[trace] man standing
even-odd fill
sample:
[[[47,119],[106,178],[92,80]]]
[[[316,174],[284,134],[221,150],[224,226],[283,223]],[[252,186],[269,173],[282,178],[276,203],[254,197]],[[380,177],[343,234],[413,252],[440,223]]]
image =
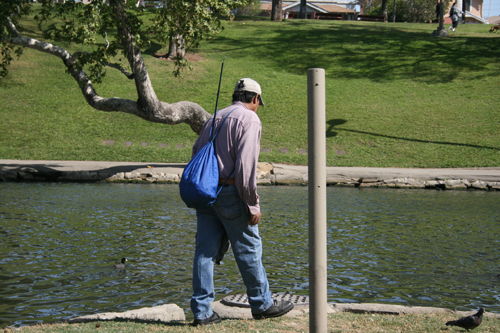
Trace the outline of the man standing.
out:
[[[221,185],[226,181],[213,206],[197,210],[197,225],[196,248],[193,266],[193,294],[190,305],[194,315],[194,325],[204,325],[218,323],[222,320],[212,309],[211,305],[215,297],[213,278],[214,261],[219,251],[223,237],[227,235],[231,244],[236,261],[247,290],[247,294],[253,317],[259,319],[281,316],[293,309],[293,302],[272,300],[266,273],[262,263],[262,244],[258,228],[261,217],[259,198],[257,191],[256,172],[260,148],[260,141],[262,126],[256,112],[259,106],[263,104],[260,85],[252,79],[245,78],[238,81],[234,90],[232,105],[218,112],[215,122],[216,128],[221,124],[221,120],[231,113],[224,122],[215,141],[215,149],[219,165]],[[201,134],[193,148],[193,156],[208,142],[212,119],[209,119],[205,124]]]

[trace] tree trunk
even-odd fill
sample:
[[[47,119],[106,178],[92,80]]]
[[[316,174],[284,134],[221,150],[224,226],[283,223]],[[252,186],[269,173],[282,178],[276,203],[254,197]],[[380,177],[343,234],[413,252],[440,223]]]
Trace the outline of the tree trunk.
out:
[[[361,0],[359,1],[360,9],[360,13],[358,14],[363,15],[365,13],[366,1],[367,0]]]
[[[395,24],[396,20],[396,0],[393,0],[393,21]]]
[[[282,20],[282,0],[272,0],[272,6],[271,21],[277,21],[281,22]]]
[[[111,0],[110,4],[114,10],[118,33],[121,37],[122,44],[125,50],[129,64],[132,70],[138,96],[137,101],[117,97],[105,98],[98,95],[86,73],[78,64],[76,56],[71,54],[66,50],[55,45],[30,38],[21,35],[9,18],[8,22],[12,35],[9,41],[14,44],[26,47],[55,56],[61,59],[69,72],[77,82],[88,104],[96,110],[111,112],[123,112],[135,115],[148,121],[172,125],[183,123],[188,124],[195,133],[200,134],[204,123],[211,115],[196,103],[185,101],[169,104],[159,100],[153,88],[140,51],[136,44],[133,36],[130,32],[124,7],[119,0]]]
[[[382,0],[381,12],[381,16],[382,14],[385,18],[385,21],[388,21],[388,15],[387,6],[388,0]]]
[[[307,6],[307,1],[305,0],[301,0],[300,3],[300,7],[299,18],[304,19],[308,18],[307,17],[307,9],[306,4]]]
[[[186,51],[185,50],[185,45],[183,36],[179,35],[176,38],[170,42],[169,46],[169,50],[168,54],[166,58],[170,59],[181,58],[185,58]]]

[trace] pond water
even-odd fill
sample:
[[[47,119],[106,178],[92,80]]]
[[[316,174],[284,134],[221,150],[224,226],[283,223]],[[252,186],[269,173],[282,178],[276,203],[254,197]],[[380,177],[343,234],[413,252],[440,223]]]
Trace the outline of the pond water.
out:
[[[176,185],[17,183],[0,183],[0,327],[58,321],[92,313],[123,311],[173,302],[186,310],[189,319],[189,301],[191,294],[191,265],[194,251],[195,213],[183,205]],[[500,192],[337,188],[332,186],[328,191],[328,302],[368,302],[443,307],[460,310],[474,310],[481,306],[488,311],[500,312],[500,266]],[[289,292],[300,295],[308,295],[308,232],[307,187],[259,187],[263,216],[260,229],[264,247],[264,262],[273,292]],[[229,294],[245,293],[233,256],[229,253],[221,266],[216,267],[216,298],[220,299]],[[122,271],[112,268],[123,256],[129,259],[128,268]]]

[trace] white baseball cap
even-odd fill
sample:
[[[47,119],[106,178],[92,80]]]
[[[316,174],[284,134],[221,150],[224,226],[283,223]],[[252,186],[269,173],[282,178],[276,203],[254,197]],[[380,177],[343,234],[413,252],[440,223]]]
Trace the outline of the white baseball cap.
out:
[[[234,91],[246,91],[256,93],[260,96],[258,97],[259,101],[259,105],[265,106],[264,105],[264,103],[262,99],[262,94],[260,85],[254,80],[249,78],[241,78],[237,83],[235,87]]]

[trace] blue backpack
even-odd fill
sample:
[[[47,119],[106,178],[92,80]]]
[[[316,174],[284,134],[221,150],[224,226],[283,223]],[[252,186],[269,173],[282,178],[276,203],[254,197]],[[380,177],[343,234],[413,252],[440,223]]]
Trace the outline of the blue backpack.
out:
[[[214,141],[218,134],[223,124],[227,118],[234,110],[232,110],[222,121],[217,129],[214,129],[216,113],[212,121],[209,140],[191,160],[184,169],[179,186],[181,198],[189,208],[204,208],[211,207],[216,200],[222,186],[218,190],[219,182],[219,172],[218,163],[215,150]],[[234,171],[233,169],[228,179]]]

